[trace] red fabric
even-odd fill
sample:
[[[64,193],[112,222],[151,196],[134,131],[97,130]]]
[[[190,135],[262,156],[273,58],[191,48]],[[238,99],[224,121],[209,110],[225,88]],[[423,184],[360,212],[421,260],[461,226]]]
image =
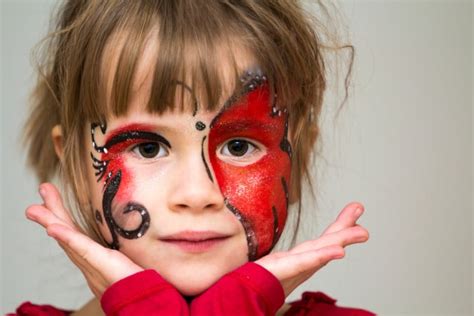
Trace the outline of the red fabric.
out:
[[[101,300],[102,307],[106,315],[134,316],[145,315],[199,315],[274,315],[284,302],[284,294],[280,283],[271,273],[255,263],[249,262],[223,277],[205,292],[193,299],[189,306],[178,291],[154,270],[146,270],[130,276],[115,283],[106,290]],[[348,308],[336,306],[336,300],[320,292],[304,292],[301,300],[290,303],[291,307],[284,315],[329,316],[372,316],[376,314],[360,309]],[[17,309],[16,314],[10,314],[6,316],[59,316],[70,315],[71,311],[61,310],[49,305],[36,305],[26,302]]]
[[[194,299],[191,304],[191,315],[251,315],[255,316],[264,315],[274,315],[283,304],[285,298],[283,289],[280,283],[276,277],[258,264],[249,262],[223,277],[210,288],[202,294]]]
[[[290,303],[292,307],[284,314],[288,316],[321,316],[374,316],[374,313],[361,309],[342,307],[337,306],[334,304],[338,301],[321,292],[304,292],[301,300]]]
[[[176,289],[159,275],[155,270],[145,270],[118,281],[110,286],[104,293],[101,299],[102,308],[106,315],[176,315],[188,315],[188,309],[187,304],[184,299]]]
[[[61,310],[54,307],[50,305],[36,305],[29,302],[25,302],[17,308],[16,313],[5,314],[8,316],[64,316],[71,315],[72,311]]]
[[[249,262],[221,278],[216,284],[202,294],[193,299],[189,307],[179,293],[154,270],[145,270],[117,282],[107,289],[101,300],[102,307],[106,315],[122,316],[133,315],[219,315],[274,315],[284,301],[284,292],[278,280],[269,272],[257,264]]]

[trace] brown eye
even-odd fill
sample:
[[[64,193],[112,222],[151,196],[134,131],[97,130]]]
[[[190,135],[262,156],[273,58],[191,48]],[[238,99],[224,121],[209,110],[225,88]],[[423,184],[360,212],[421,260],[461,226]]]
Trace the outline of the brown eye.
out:
[[[222,148],[221,153],[224,155],[228,156],[241,157],[249,153],[252,153],[256,148],[254,145],[247,141],[242,139],[235,139],[226,143]]]
[[[167,154],[167,152],[163,145],[157,142],[151,142],[147,143],[143,143],[138,145],[133,148],[133,151],[140,156],[144,158],[149,159],[159,157],[161,157]]]

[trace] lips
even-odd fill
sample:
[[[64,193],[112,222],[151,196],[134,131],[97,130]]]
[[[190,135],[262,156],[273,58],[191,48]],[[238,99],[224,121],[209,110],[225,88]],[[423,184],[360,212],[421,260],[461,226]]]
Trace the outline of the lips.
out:
[[[185,252],[192,253],[200,253],[204,252],[209,251],[214,247],[222,244],[226,239],[230,237],[229,235],[211,231],[184,231],[176,234],[168,235],[160,238],[161,241],[167,244],[177,247]]]
[[[159,238],[160,240],[165,241],[181,241],[196,242],[200,242],[208,240],[219,239],[223,239],[229,237],[229,235],[212,231],[183,231],[178,233],[169,235]]]

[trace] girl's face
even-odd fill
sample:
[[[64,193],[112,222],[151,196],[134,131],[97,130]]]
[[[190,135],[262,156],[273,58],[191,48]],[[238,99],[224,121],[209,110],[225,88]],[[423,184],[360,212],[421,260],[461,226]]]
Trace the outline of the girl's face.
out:
[[[255,260],[271,250],[282,232],[287,216],[291,150],[287,137],[287,113],[274,107],[265,76],[256,69],[243,75],[244,89],[223,96],[221,107],[214,111],[202,110],[194,92],[183,83],[177,83],[185,92],[184,96],[189,106],[187,111],[168,111],[159,115],[149,113],[143,108],[152,82],[145,74],[143,83],[132,96],[128,114],[121,117],[111,117],[105,122],[90,122],[88,150],[90,154],[88,166],[92,203],[100,231],[110,247],[118,249],[142,267],[155,269],[184,295],[196,295],[208,288],[221,277],[249,260]],[[247,70],[252,59],[243,59]]]

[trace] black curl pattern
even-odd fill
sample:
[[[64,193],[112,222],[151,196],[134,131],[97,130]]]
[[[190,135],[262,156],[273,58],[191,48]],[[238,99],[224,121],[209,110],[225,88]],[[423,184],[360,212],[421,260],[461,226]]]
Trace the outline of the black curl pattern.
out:
[[[118,225],[113,217],[112,210],[112,202],[119,189],[121,178],[121,171],[119,170],[108,182],[106,185],[103,197],[103,205],[104,217],[112,236],[112,242],[109,244],[109,248],[118,250],[120,247],[117,234],[127,239],[134,239],[142,237],[146,232],[150,225],[150,217],[146,208],[140,204],[134,203],[128,203],[123,212],[125,214],[136,211],[140,213],[141,219],[141,223],[136,229],[130,230],[126,230]]]

